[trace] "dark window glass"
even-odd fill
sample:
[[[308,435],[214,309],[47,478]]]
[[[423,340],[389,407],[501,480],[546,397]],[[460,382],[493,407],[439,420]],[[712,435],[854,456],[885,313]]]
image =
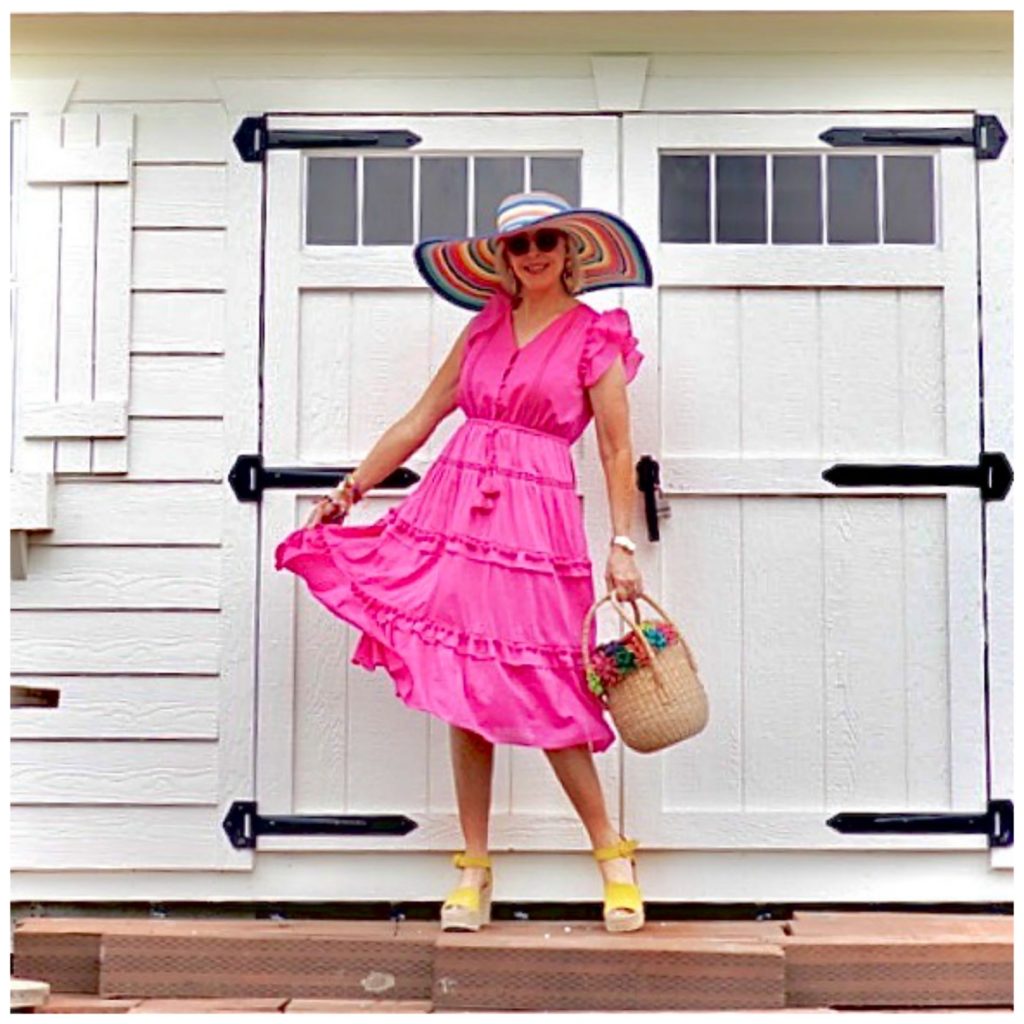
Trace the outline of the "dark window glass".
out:
[[[660,240],[664,242],[687,243],[706,243],[710,241],[709,158],[705,155],[680,155],[662,154],[659,161],[660,221]]]
[[[772,242],[784,244],[820,244],[822,240],[821,177],[819,156],[772,156]]]
[[[828,241],[835,243],[878,243],[877,224],[878,218],[876,161],[874,156],[837,156],[827,155],[828,223]]]
[[[722,243],[764,243],[766,239],[766,163],[764,155],[744,155],[726,156],[718,155],[716,159],[716,241]]]
[[[311,157],[307,161],[306,244],[339,245],[353,245],[357,243],[356,190],[356,159],[351,157]]]
[[[468,205],[468,169],[466,157],[423,157],[420,162],[421,171],[420,186],[420,238],[447,237],[465,237],[468,233],[467,227]]]
[[[934,215],[933,164],[931,156],[899,156],[883,157],[884,209],[884,241],[890,243],[934,244]]]
[[[547,190],[560,195],[577,207],[580,203],[580,163],[578,157],[531,157],[531,188],[535,190]]]
[[[473,235],[488,235],[494,231],[498,205],[506,196],[512,193],[524,191],[524,162],[522,157],[479,157],[474,160],[475,172],[474,188],[475,192]]]
[[[412,200],[413,160],[407,157],[364,158],[363,209],[363,243],[367,245],[407,244],[413,242],[413,204]]]

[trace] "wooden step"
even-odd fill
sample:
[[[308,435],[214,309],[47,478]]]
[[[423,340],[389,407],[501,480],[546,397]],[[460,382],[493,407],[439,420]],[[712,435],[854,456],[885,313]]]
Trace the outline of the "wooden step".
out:
[[[210,924],[187,933],[180,929],[151,929],[130,934],[113,932],[102,937],[103,960],[98,993],[105,996],[184,997],[312,997],[354,999],[424,1000],[431,996],[433,949],[437,929],[402,928],[390,922],[333,922],[331,927],[217,928]]]
[[[445,933],[438,938],[434,966],[433,1004],[437,1010],[586,1011],[728,1010],[783,1007],[785,1003],[785,964],[780,944],[763,939],[765,929],[753,927],[723,929],[718,936],[696,937],[697,923],[667,923],[636,933],[609,935],[600,923],[564,924],[524,923],[497,923],[479,933]],[[747,931],[747,936],[725,933]]]
[[[1007,915],[798,911],[787,921],[700,920],[652,922],[641,932],[610,936],[599,922],[497,922],[479,933],[441,933],[437,922],[147,918],[29,918],[15,923],[14,974],[50,983],[51,995],[44,1012],[84,1012],[61,1008],[87,991],[102,1012],[135,1012],[140,1000],[277,1000],[286,1012],[318,1012],[313,1005],[338,1004],[321,1012],[420,1012],[427,1005],[443,1010],[741,1010],[769,1012],[781,1008],[1012,1008],[1013,917]]]
[[[787,1004],[794,1006],[828,1005],[846,1007],[1012,1007],[1013,915],[867,911],[847,912],[796,911],[786,924]]]

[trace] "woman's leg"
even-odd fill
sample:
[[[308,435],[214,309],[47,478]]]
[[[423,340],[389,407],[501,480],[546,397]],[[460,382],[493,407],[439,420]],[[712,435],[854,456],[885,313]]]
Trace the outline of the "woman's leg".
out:
[[[466,853],[472,855],[486,855],[488,851],[488,834],[493,766],[493,744],[471,731],[452,725],[450,729],[450,749],[461,829],[463,833]],[[464,868],[460,885],[478,887],[485,882],[486,871],[481,868]]]
[[[545,751],[558,779],[581,819],[594,848],[614,845],[619,841],[620,833],[610,820],[591,751],[587,744]],[[608,881],[633,882],[634,878],[629,858],[616,858],[599,863],[603,874]]]

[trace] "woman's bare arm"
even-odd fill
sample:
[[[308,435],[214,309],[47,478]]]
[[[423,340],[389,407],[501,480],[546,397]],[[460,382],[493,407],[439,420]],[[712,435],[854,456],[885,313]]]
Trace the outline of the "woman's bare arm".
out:
[[[617,357],[611,366],[588,391],[594,414],[600,460],[604,469],[611,524],[611,535],[630,535],[635,496],[634,463],[630,430],[630,418],[624,366],[621,357]],[[631,553],[616,545],[609,548],[605,577],[607,588],[618,590],[618,597],[627,598],[642,590],[641,576]]]

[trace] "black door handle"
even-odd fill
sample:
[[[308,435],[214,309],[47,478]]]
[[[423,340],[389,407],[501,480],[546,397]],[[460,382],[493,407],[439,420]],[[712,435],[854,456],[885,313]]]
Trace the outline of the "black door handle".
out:
[[[248,455],[239,455],[228,475],[229,484],[240,501],[259,502],[264,489],[274,488],[332,487],[355,466],[329,467],[264,467],[262,454]],[[420,480],[420,475],[407,467],[398,467],[373,489],[405,489]]]
[[[636,477],[637,487],[643,495],[645,517],[647,528],[648,540],[655,542],[660,540],[658,521],[658,504],[657,493],[660,483],[660,466],[656,459],[648,455],[643,455],[636,464]]]

